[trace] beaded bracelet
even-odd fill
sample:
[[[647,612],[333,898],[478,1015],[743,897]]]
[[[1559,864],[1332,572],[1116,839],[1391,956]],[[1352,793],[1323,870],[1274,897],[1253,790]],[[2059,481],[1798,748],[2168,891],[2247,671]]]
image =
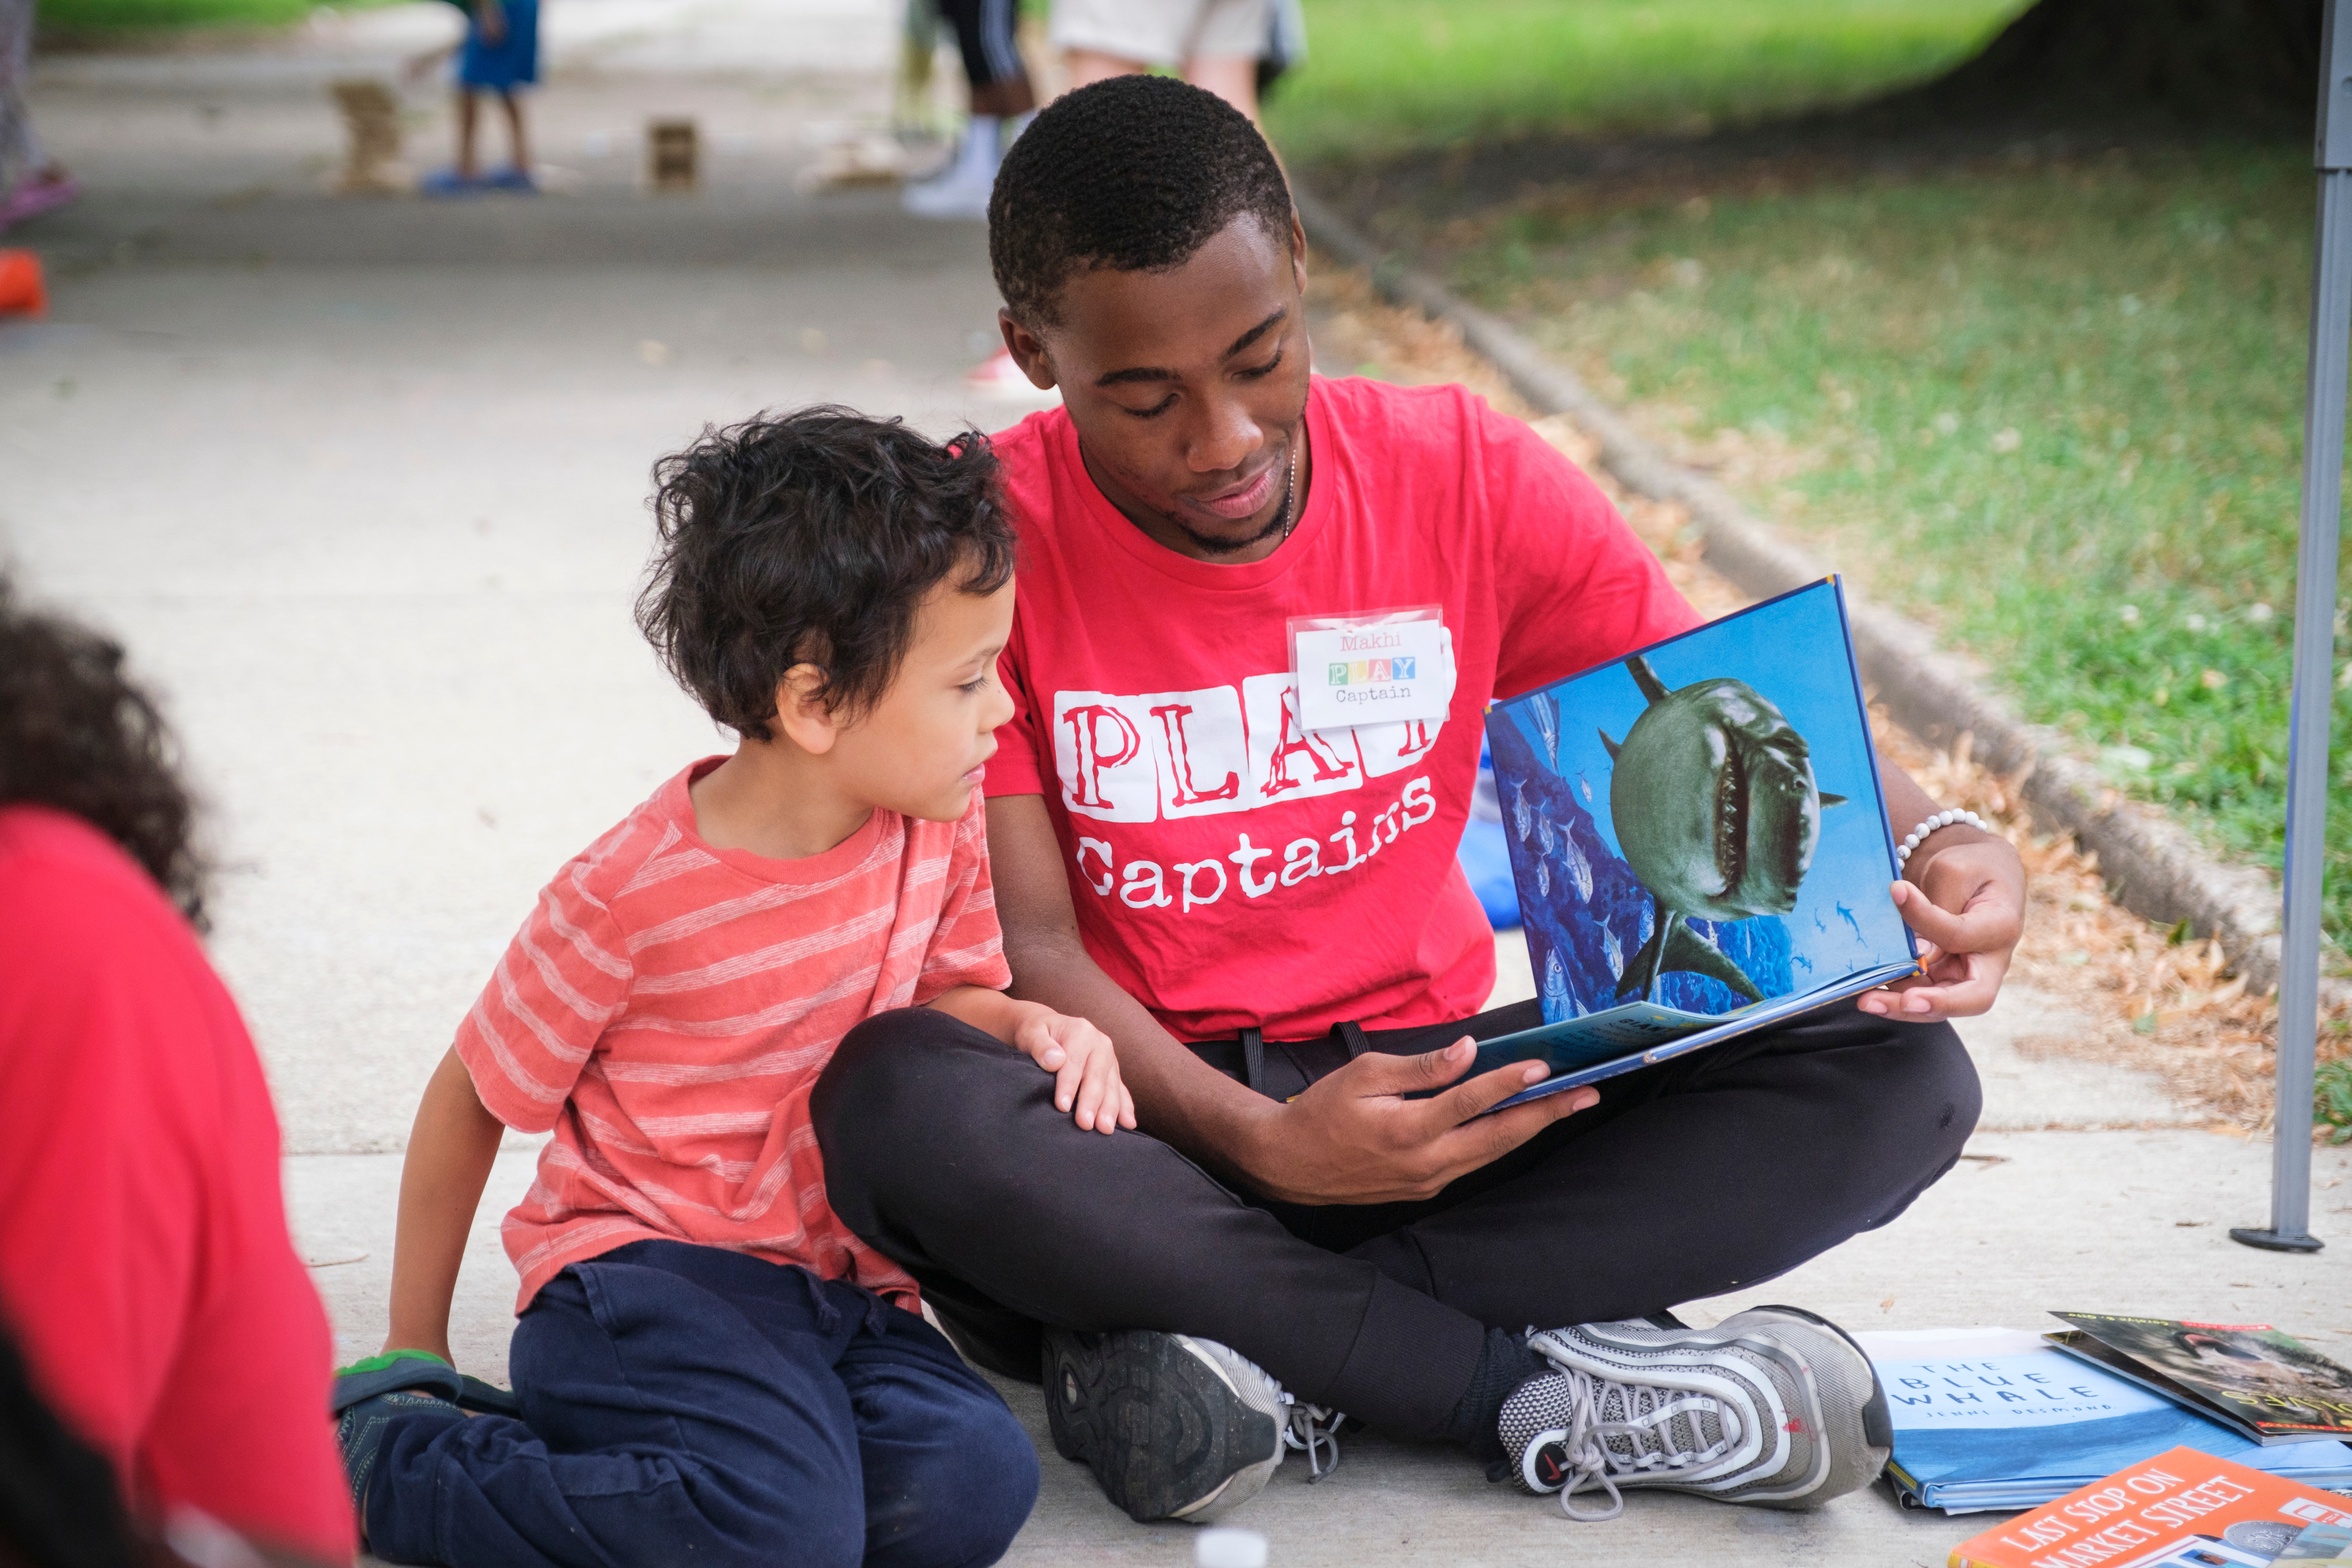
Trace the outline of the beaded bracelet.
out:
[[[1964,822],[1988,833],[1996,833],[1991,825],[1971,811],[1948,809],[1930,816],[1915,827],[1895,850],[1899,863],[1907,862],[1915,848],[1927,837],[1941,827]]]

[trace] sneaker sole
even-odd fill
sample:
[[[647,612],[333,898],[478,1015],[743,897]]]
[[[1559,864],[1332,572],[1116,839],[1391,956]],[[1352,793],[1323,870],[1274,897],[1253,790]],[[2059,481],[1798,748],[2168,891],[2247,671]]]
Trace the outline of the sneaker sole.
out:
[[[1139,1522],[1168,1519],[1204,1521],[1244,1503],[1262,1490],[1281,1456],[1281,1427],[1275,1416],[1250,1403],[1210,1357],[1180,1336],[1142,1331],[1093,1335],[1050,1330],[1045,1338],[1043,1371],[1050,1431],[1056,1451],[1066,1459],[1087,1463],[1109,1500]]]

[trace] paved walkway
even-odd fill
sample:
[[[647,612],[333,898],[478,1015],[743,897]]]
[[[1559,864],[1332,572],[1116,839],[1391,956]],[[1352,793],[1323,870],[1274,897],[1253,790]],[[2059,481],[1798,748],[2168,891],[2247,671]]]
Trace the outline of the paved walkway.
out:
[[[721,743],[653,666],[627,613],[646,543],[646,468],[704,425],[766,406],[835,398],[939,430],[1009,423],[1024,407],[968,394],[959,373],[991,342],[994,302],[978,226],[913,223],[884,194],[806,197],[793,177],[826,142],[882,118],[897,6],[882,0],[570,0],[549,11],[557,77],[535,105],[545,158],[576,174],[574,195],[451,205],[326,196],[341,135],[320,84],[446,35],[448,8],[425,3],[361,15],[262,51],[47,63],[36,100],[47,132],[93,186],[84,204],[10,236],[49,258],[57,303],[49,324],[0,327],[0,549],[31,589],[115,628],[171,700],[226,858],[214,952],[247,1008],[282,1106],[294,1217],[348,1352],[381,1336],[399,1149],[422,1081],[543,878],[688,758]],[[2042,1308],[2078,1306],[2278,1322],[2352,1357],[2352,1154],[2324,1153],[2315,1226],[2336,1245],[2317,1260],[2248,1253],[2221,1233],[2263,1215],[2266,1148],[2195,1129],[2153,1082],[2018,1048],[2060,1025],[2021,994],[1971,1031],[1999,1129],[2140,1127],[2141,1131],[1987,1131],[1970,1161],[1902,1220],[1766,1289],[1864,1327],[2034,1322]],[[1965,1525],[1906,1518],[1874,1493],[1807,1519],[1647,1498],[1617,1525],[1576,1528],[1445,1456],[1358,1439],[1337,1479],[1311,1489],[1289,1472],[1243,1519],[1274,1536],[1277,1562],[1551,1562],[1565,1554],[1851,1564],[1934,1563]],[[1013,1560],[1035,1563],[1186,1561],[1184,1531],[1131,1527],[1049,1450],[1047,1493]],[[461,1289],[457,1342],[472,1370],[501,1372],[512,1278],[495,1245],[495,1216],[528,1180],[528,1145],[503,1156]],[[633,185],[645,117],[693,112],[712,148],[709,188],[692,197],[648,197]],[[443,155],[445,117],[428,96],[409,135],[419,163]]]

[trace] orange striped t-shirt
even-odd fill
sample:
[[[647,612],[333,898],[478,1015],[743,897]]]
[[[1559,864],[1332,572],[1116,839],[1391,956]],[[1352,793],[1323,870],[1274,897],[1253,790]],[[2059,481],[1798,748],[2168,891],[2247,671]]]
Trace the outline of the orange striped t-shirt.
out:
[[[562,1268],[635,1240],[657,1237],[726,1247],[856,1282],[915,1305],[914,1281],[850,1233],[829,1206],[808,1103],[814,1082],[843,1037],[860,1021],[888,1009],[923,1004],[960,984],[1008,985],[989,871],[979,793],[960,822],[934,823],[879,810],[846,841],[818,856],[786,862],[707,845],[698,834],[688,785],[723,758],[692,765],[558,872],[457,1034],[456,1047],[484,1105],[508,1127],[551,1132],[529,1194],[503,1222],[503,1241],[521,1277],[518,1312]]]

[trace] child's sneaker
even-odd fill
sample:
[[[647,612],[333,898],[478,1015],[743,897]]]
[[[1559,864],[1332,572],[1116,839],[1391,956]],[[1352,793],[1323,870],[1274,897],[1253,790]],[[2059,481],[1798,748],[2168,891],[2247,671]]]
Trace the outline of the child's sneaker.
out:
[[[511,165],[485,176],[481,184],[487,188],[514,194],[538,194],[540,187],[530,172],[520,167]]]
[[[1147,1331],[1091,1333],[1049,1329],[1045,1337],[1043,1376],[1052,1437],[1062,1457],[1087,1463],[1108,1498],[1139,1522],[1171,1518],[1203,1523],[1241,1505],[1261,1491],[1284,1456],[1292,1405],[1276,1382],[1255,1364],[1221,1343],[1198,1337]]]
[[[0,231],[25,220],[73,202],[83,193],[79,182],[60,170],[53,169],[25,176],[0,202]]]
[[[1887,1404],[1866,1356],[1834,1324],[1794,1308],[1760,1307],[1739,1313],[1709,1330],[1666,1329],[1638,1321],[1588,1324],[1531,1334],[1528,1345],[1558,1370],[1523,1384],[1502,1406],[1499,1433],[1517,1485],[1533,1493],[1559,1492],[1563,1512],[1578,1520],[1601,1521],[1622,1512],[1621,1488],[1654,1487],[1780,1508],[1809,1509],[1872,1482],[1889,1458],[1892,1427]],[[1605,1510],[1580,1510],[1573,1497],[1596,1486],[1611,1499]]]
[[[364,1535],[368,1489],[383,1444],[397,1422],[416,1417],[461,1421],[467,1417],[455,1402],[412,1390],[402,1390],[371,1396],[339,1412],[335,1436],[343,1461],[355,1514]]]

